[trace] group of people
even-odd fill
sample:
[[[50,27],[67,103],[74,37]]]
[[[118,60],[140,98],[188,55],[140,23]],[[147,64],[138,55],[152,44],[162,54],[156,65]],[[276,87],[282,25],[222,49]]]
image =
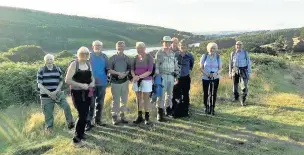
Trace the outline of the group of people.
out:
[[[77,52],[77,58],[70,63],[66,73],[65,82],[70,86],[72,101],[78,113],[75,135],[73,139],[73,144],[81,144],[81,140],[86,139],[85,131],[92,129],[93,125],[104,126],[105,124],[102,119],[102,114],[106,89],[109,81],[111,84],[111,91],[113,100],[111,112],[113,125],[124,124],[128,123],[125,114],[129,91],[129,82],[133,84],[132,89],[136,93],[136,97],[138,114],[133,123],[138,124],[143,123],[149,126],[150,122],[150,113],[149,104],[156,102],[157,112],[157,121],[161,122],[165,121],[165,116],[171,116],[176,118],[189,116],[189,109],[190,101],[189,94],[191,82],[190,74],[193,69],[195,61],[194,57],[188,50],[188,43],[184,40],[179,41],[177,38],[172,38],[165,35],[161,41],[162,47],[153,58],[152,54],[146,52],[146,45],[142,42],[136,42],[137,54],[133,60],[124,54],[125,45],[125,41],[117,41],[116,46],[117,52],[109,59],[103,52],[103,43],[97,40],[92,43],[92,52],[86,47],[80,47]],[[45,122],[47,131],[51,132],[54,120],[53,116],[54,104],[57,103],[64,111],[69,130],[74,128],[75,124],[68,104],[64,93],[61,89],[63,84],[63,73],[61,69],[54,64],[54,56],[48,53],[44,58],[45,66],[41,67],[37,74],[37,81],[40,94],[42,108],[45,118]],[[216,43],[209,43],[207,47],[208,53],[202,55],[200,62],[200,70],[202,73],[202,84],[204,95],[205,114],[215,115],[215,106],[222,67],[222,63],[221,58],[218,52],[218,47]],[[234,96],[233,101],[239,101],[238,87],[240,82],[243,94],[240,102],[244,107],[248,90],[247,86],[251,71],[250,59],[248,53],[242,49],[242,42],[238,41],[236,44],[236,50],[231,53],[229,64],[229,75],[233,80],[233,88]],[[110,74],[110,80],[107,79]]]

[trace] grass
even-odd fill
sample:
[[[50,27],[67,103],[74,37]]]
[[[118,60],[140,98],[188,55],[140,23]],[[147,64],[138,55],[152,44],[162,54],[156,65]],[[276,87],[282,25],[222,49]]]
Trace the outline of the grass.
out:
[[[108,125],[105,127],[97,127],[88,133],[89,137],[84,148],[74,148],[71,143],[71,139],[73,132],[66,129],[65,125],[63,112],[56,107],[55,118],[55,132],[51,135],[46,135],[43,129],[43,117],[39,105],[23,106],[12,106],[0,112],[0,154],[120,154],[168,154],[187,155],[202,154],[215,155],[219,154],[232,155],[240,154],[253,155],[300,155],[304,154],[304,108],[303,87],[299,84],[293,82],[296,78],[299,83],[304,76],[304,70],[290,68],[284,69],[274,68],[268,68],[267,72],[263,72],[257,65],[251,78],[249,87],[248,106],[243,108],[237,103],[232,103],[228,100],[231,96],[231,80],[224,74],[221,80],[220,84],[218,100],[216,108],[217,115],[210,117],[203,114],[202,94],[201,87],[200,74],[192,75],[191,100],[191,117],[180,119],[169,119],[167,123],[157,123],[155,120],[155,108],[152,115],[153,125],[149,126],[142,125],[136,126],[131,124],[122,126],[114,126],[110,125],[110,112],[112,97],[108,87],[105,102],[104,116]],[[136,115],[135,95],[130,88],[128,105],[129,109],[127,116],[130,119],[134,119]],[[76,113],[75,109],[71,104],[73,115],[76,119]],[[69,103],[71,103],[69,96],[68,98]],[[294,72],[300,72],[296,75]]]

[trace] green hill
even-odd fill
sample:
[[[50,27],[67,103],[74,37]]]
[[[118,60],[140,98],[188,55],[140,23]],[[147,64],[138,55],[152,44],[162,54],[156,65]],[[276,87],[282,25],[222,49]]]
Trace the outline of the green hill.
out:
[[[0,51],[6,51],[10,48],[22,45],[37,45],[46,50],[51,50],[76,49],[82,45],[90,46],[93,40],[99,39],[105,43],[106,48],[112,48],[118,40],[122,40],[126,41],[127,46],[131,46],[133,47],[136,41],[143,41],[150,45],[159,44],[160,39],[165,35],[173,36],[175,34],[181,34],[176,30],[153,26],[144,25],[127,23],[114,21],[103,19],[74,16],[63,15],[25,9],[5,7],[0,7]]]

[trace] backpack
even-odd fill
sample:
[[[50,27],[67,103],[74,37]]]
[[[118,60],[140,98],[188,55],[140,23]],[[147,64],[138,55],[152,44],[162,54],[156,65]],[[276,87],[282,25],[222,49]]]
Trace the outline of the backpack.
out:
[[[245,56],[247,64],[248,66],[248,53],[249,52],[245,51]],[[231,56],[230,59],[232,62],[232,60],[234,56],[235,52],[231,52]]]
[[[208,54],[206,52],[204,55],[203,63],[201,64],[204,64],[207,58]],[[219,63],[220,55],[219,54],[216,54],[216,57],[218,65],[219,67]]]

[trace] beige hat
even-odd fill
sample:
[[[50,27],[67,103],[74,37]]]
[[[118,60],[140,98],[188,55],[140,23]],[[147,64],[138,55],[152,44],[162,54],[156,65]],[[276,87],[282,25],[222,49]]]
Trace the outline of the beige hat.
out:
[[[163,42],[172,42],[171,39],[171,37],[169,36],[164,36],[162,40],[160,41]]]

